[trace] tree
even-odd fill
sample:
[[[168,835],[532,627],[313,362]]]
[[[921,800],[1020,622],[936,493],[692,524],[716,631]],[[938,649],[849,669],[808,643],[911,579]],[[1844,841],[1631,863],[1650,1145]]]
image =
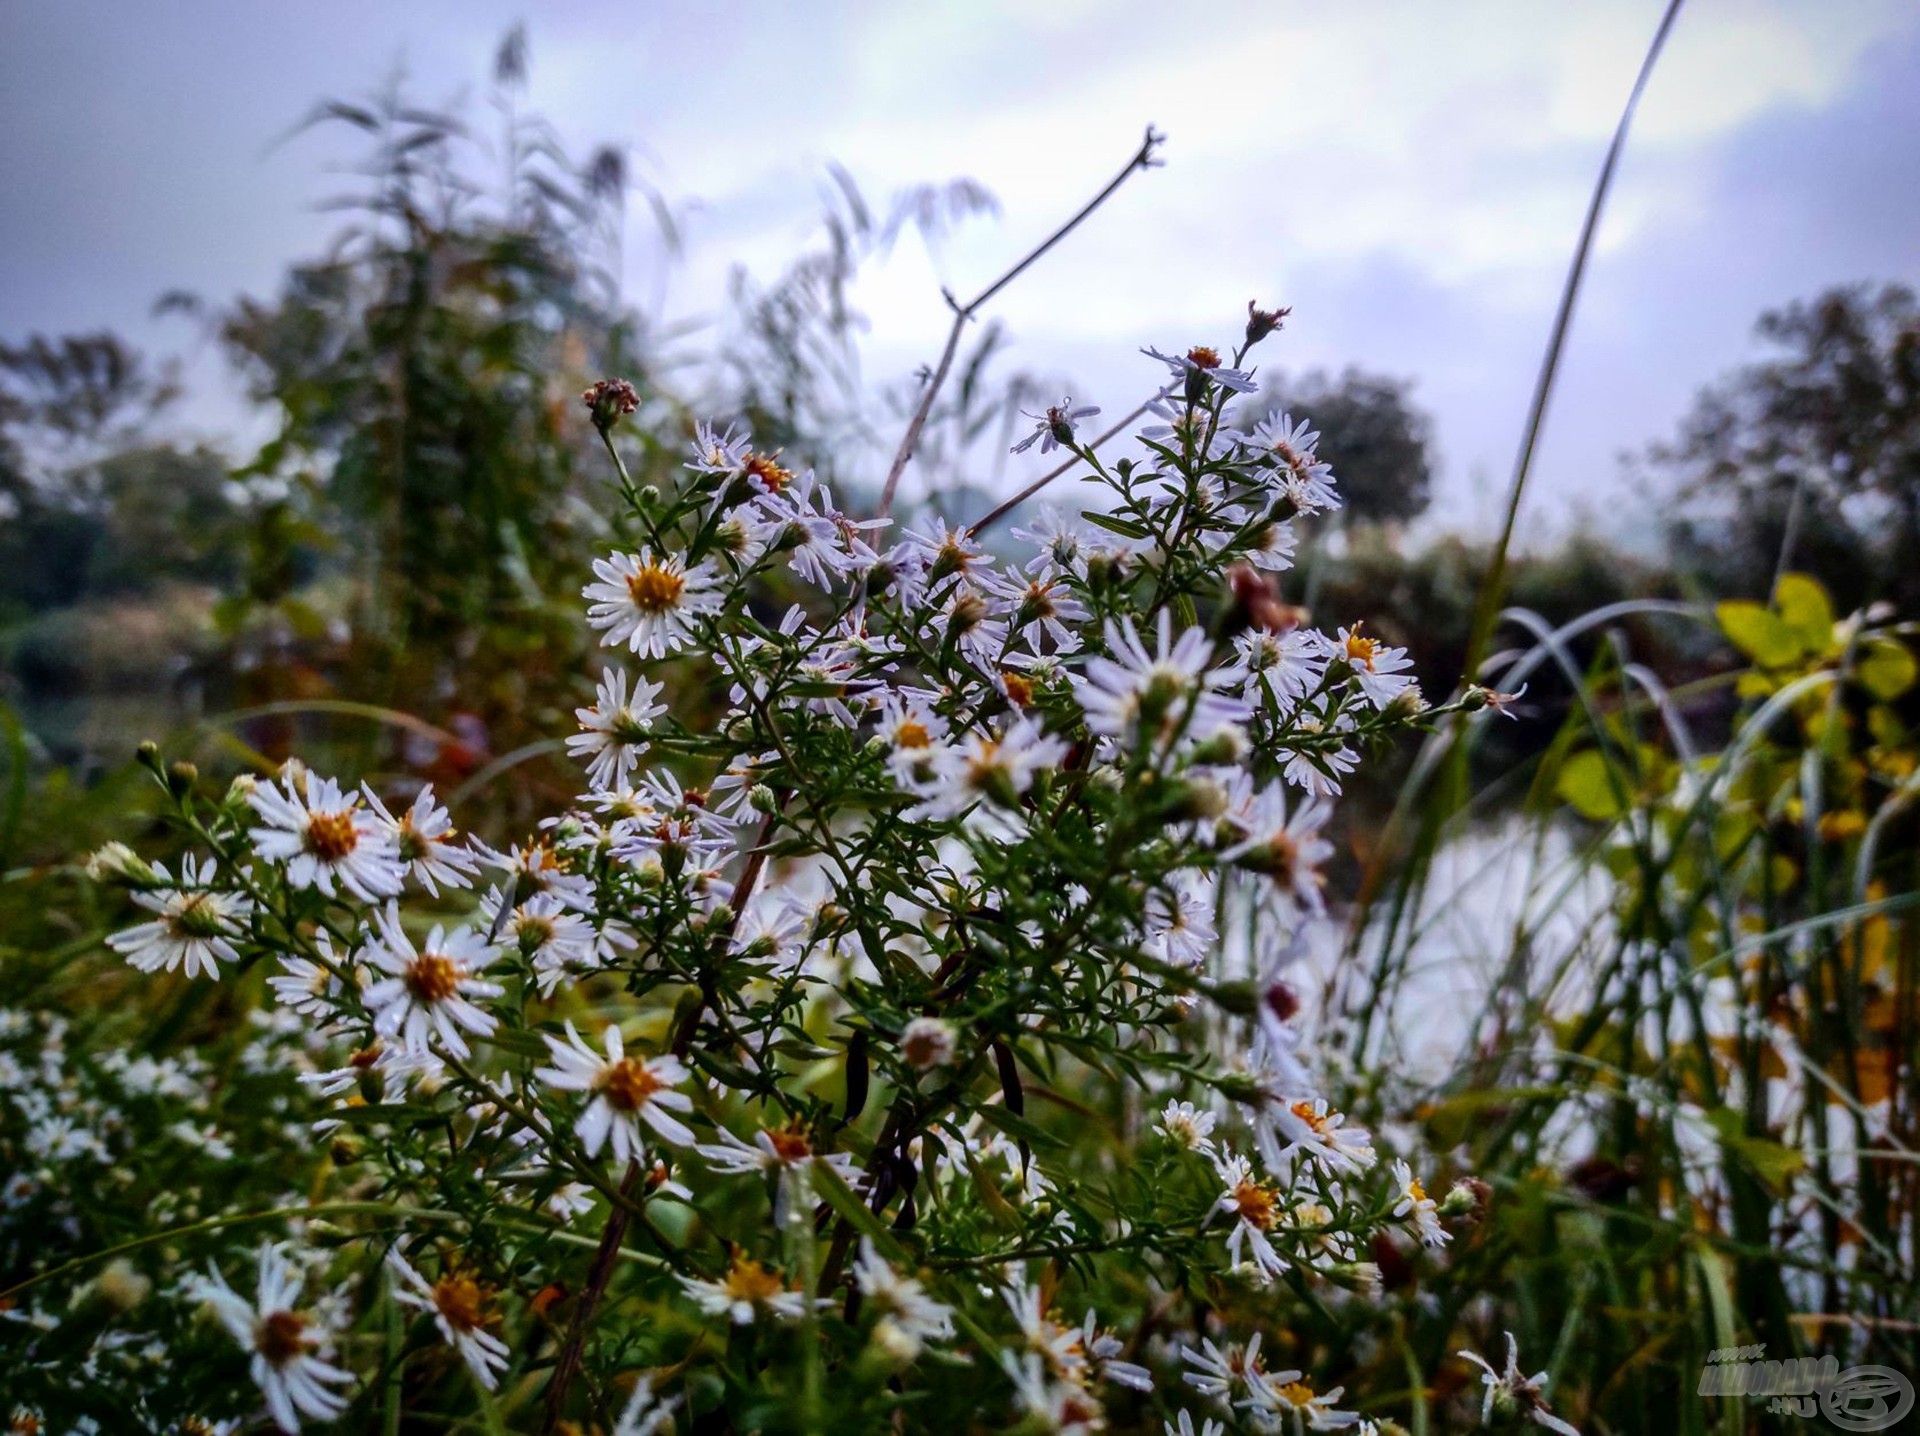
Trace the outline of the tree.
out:
[[[1910,610],[1920,594],[1920,387],[1920,304],[1904,285],[1859,285],[1834,289],[1761,316],[1756,334],[1779,352],[1702,392],[1673,443],[1652,448],[1647,465],[1666,480],[1680,507],[1669,536],[1675,555],[1715,593],[1766,593],[1777,573],[1789,567],[1813,573],[1849,606],[1886,598]]]
[[[1321,434],[1320,454],[1332,464],[1349,519],[1377,523],[1405,523],[1419,516],[1429,504],[1433,468],[1429,457],[1432,424],[1428,415],[1410,402],[1411,382],[1348,367],[1336,377],[1314,370],[1296,378],[1281,375],[1270,384],[1271,408],[1308,420]]]

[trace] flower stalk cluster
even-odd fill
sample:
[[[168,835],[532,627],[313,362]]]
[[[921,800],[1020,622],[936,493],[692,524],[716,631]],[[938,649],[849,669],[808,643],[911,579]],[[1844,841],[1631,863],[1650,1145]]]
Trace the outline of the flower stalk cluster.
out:
[[[381,1302],[493,1402],[538,1404],[548,1424],[596,1413],[633,1432],[722,1406],[746,1429],[776,1403],[807,1430],[940,1424],[924,1397],[967,1370],[966,1402],[1045,1430],[1099,1430],[1123,1412],[1284,1430],[1355,1423],[1333,1390],[1260,1364],[1258,1328],[1232,1338],[1214,1314],[1229,1291],[1338,1302],[1376,1282],[1374,1242],[1447,1243],[1449,1213],[1404,1165],[1380,1172],[1370,1134],[1332,1107],[1317,1081],[1280,974],[1324,909],[1332,803],[1370,745],[1473,702],[1428,708],[1403,655],[1356,622],[1326,634],[1276,596],[1302,524],[1340,503],[1310,423],[1282,414],[1245,428],[1230,406],[1259,387],[1249,354],[1286,316],[1253,308],[1239,349],[1148,353],[1168,376],[1133,456],[1108,463],[1077,431],[1092,406],[1053,406],[1024,443],[1069,456],[1092,499],[1078,515],[1042,510],[1003,560],[965,524],[856,518],[814,474],[735,429],[700,427],[678,486],[635,488],[620,465],[617,429],[632,391],[610,381],[585,397],[615,465],[629,545],[595,559],[582,596],[611,661],[565,746],[585,770],[577,801],[504,850],[461,835],[430,790],[396,804],[295,765],[211,799],[196,782],[167,784],[190,853],[171,867],[105,854],[100,874],[134,888],[147,919],[113,939],[134,967],[218,982],[265,963],[273,997],[305,1022],[311,1128],[365,1199],[457,1214],[427,1226],[376,1224],[343,1239],[385,1278],[300,1306],[318,1272],[269,1243],[251,1301],[216,1272],[199,1279],[281,1426],[339,1417],[383,1359]],[[1149,1286],[1166,1314],[1154,1342],[1103,1325],[1098,1306],[1120,1283]]]

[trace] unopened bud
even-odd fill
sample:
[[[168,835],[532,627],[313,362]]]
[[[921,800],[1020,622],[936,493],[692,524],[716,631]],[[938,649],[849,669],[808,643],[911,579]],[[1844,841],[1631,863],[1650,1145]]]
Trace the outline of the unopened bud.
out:
[[[1477,1177],[1470,1176],[1456,1181],[1438,1207],[1439,1214],[1444,1217],[1462,1218],[1475,1222],[1484,1220],[1492,1198],[1492,1190],[1488,1183]]]
[[[925,1071],[947,1064],[952,1058],[955,1048],[955,1034],[950,1024],[937,1018],[919,1017],[910,1021],[902,1031],[899,1045],[902,1060],[917,1071]]]
[[[756,811],[766,815],[772,815],[778,812],[779,804],[778,799],[771,787],[763,783],[752,785],[748,793],[750,806]]]
[[[103,1269],[93,1284],[95,1293],[113,1310],[123,1313],[131,1310],[145,1300],[152,1290],[152,1281],[126,1258],[118,1258]]]
[[[588,408],[594,426],[604,434],[614,426],[620,418],[636,411],[639,404],[639,396],[633,385],[624,379],[602,379],[582,392],[582,402]]]
[[[157,873],[124,843],[115,841],[106,844],[91,855],[86,862],[86,873],[95,882],[116,882],[138,887],[151,886],[159,881]]]
[[[193,788],[199,777],[197,766],[187,760],[178,760],[168,766],[167,775],[167,783],[170,791],[177,798],[186,796]]]
[[[1384,716],[1394,721],[1407,722],[1419,716],[1429,706],[1417,685],[1411,685],[1394,696],[1384,711]]]
[[[1248,304],[1248,319],[1245,333],[1246,343],[1250,347],[1281,329],[1290,313],[1290,307],[1280,307],[1273,310],[1260,310],[1254,301],[1250,300]]]

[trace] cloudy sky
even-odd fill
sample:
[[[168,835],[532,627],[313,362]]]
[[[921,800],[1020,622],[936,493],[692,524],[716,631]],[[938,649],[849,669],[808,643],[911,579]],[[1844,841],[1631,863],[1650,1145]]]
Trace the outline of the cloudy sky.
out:
[[[531,100],[575,143],[629,142],[652,180],[687,209],[689,255],[663,278],[677,317],[712,315],[734,264],[771,277],[815,228],[824,166],[838,160],[872,193],[966,174],[999,196],[1002,217],[969,225],[932,253],[908,243],[862,284],[874,378],[899,378],[934,355],[945,327],[940,285],[971,293],[1116,169],[1149,121],[1167,132],[1166,168],[1135,180],[1096,220],[998,301],[1022,367],[1073,378],[1077,395],[1124,411],[1156,378],[1136,347],[1231,339],[1248,298],[1292,304],[1296,318],[1265,359],[1289,367],[1357,365],[1413,378],[1441,439],[1441,518],[1483,528],[1497,508],[1558,289],[1607,137],[1662,8],[1661,0],[1215,4],[1188,8],[1115,0],[953,4],[497,4],[490,0],[126,4],[9,0],[0,14],[0,336],[112,326],[164,351],[188,341],[179,323],[148,318],[155,296],[180,287],[217,299],[271,289],[281,265],[315,250],[328,224],[311,206],[328,185],[325,140],[268,145],[319,96],[362,93],[401,64],[427,99],[478,87],[500,32],[524,17],[532,38]],[[1615,456],[1669,430],[1697,386],[1746,357],[1759,310],[1839,281],[1920,277],[1920,9],[1905,0],[1691,0],[1643,105],[1598,243],[1542,454],[1530,527],[1543,534],[1585,516],[1631,529],[1635,507]],[[187,417],[209,431],[230,420],[220,394],[204,391]],[[645,281],[660,264],[637,223],[627,273]]]

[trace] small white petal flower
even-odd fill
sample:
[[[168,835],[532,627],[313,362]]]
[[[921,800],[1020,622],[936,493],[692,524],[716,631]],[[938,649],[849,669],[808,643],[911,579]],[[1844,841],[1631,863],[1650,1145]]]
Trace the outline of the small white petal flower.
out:
[[[689,570],[679,556],[654,557],[650,548],[642,547],[638,554],[617,553],[594,562],[593,569],[598,581],[581,590],[590,603],[587,622],[602,633],[602,643],[607,646],[624,645],[644,657],[660,658],[685,646],[692,639],[695,619],[719,610],[722,601],[717,572],[711,562],[704,562]]]
[[[270,1244],[261,1247],[255,1295],[251,1301],[235,1292],[216,1268],[205,1277],[190,1276],[186,1290],[196,1299],[206,1302],[241,1347],[251,1353],[250,1373],[263,1394],[274,1421],[285,1430],[299,1431],[301,1415],[329,1422],[342,1414],[349,1404],[345,1393],[332,1388],[351,1384],[354,1376],[328,1360],[339,1333],[315,1311],[298,1306],[303,1279],[282,1249]]]
[[[687,1068],[670,1054],[647,1059],[626,1055],[619,1027],[610,1024],[603,1033],[604,1055],[592,1050],[569,1021],[565,1041],[547,1035],[546,1039],[553,1065],[536,1071],[535,1077],[557,1091],[587,1093],[592,1097],[576,1123],[575,1133],[590,1157],[611,1143],[611,1156],[616,1164],[643,1160],[646,1155],[641,1123],[671,1145],[693,1145],[694,1133],[672,1113],[692,1110],[692,1098],[674,1089],[688,1078]]]

